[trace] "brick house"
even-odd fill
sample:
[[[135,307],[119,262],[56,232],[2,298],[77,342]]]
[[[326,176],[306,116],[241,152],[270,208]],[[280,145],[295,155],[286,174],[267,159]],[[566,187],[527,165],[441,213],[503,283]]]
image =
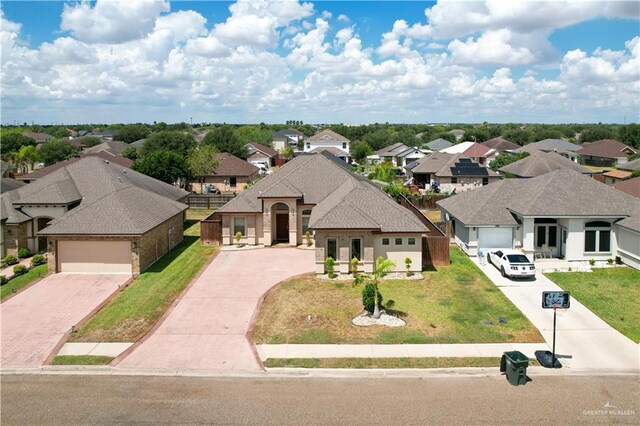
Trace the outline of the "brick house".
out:
[[[224,152],[217,154],[218,168],[210,175],[199,177],[195,182],[191,182],[191,188],[196,193],[206,192],[207,187],[210,189],[215,188],[222,192],[240,192],[244,190],[244,186],[255,179],[258,175],[259,168],[248,162],[229,153]]]

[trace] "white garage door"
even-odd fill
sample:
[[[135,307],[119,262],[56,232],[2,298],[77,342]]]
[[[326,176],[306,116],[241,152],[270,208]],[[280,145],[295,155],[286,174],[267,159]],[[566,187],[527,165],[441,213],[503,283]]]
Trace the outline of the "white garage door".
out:
[[[113,274],[126,274],[130,275],[132,273],[131,262],[131,243],[128,241],[58,241],[58,271],[70,273]]]
[[[478,228],[478,249],[505,248],[513,248],[513,232],[512,228]]]

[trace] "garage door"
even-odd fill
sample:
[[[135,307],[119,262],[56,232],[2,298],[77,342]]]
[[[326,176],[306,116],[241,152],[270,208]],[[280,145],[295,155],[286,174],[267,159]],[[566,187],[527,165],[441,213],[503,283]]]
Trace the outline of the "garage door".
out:
[[[110,274],[126,274],[130,275],[132,273],[131,262],[131,243],[128,241],[58,241],[58,272],[77,273]]]
[[[503,248],[513,248],[513,243],[512,228],[478,228],[478,249]]]

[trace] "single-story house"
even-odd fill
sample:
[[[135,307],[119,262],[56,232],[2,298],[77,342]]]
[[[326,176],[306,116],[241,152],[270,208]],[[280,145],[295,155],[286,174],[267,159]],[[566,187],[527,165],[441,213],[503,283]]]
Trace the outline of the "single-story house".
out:
[[[635,177],[635,178],[624,180],[613,184],[612,186],[616,189],[626,193],[636,198],[640,198],[640,177]]]
[[[350,140],[343,136],[329,129],[326,129],[308,138],[304,142],[304,152],[308,153],[318,148],[334,148],[343,152],[339,157],[345,161],[349,161],[350,145]]]
[[[626,163],[628,157],[636,153],[635,149],[627,145],[615,140],[605,140],[607,139],[581,145],[581,149],[577,153],[582,163],[586,165],[610,167],[616,164],[621,164]]]
[[[1,195],[1,255],[14,254],[23,246],[34,252],[48,252],[49,272],[126,274],[136,276],[169,251],[183,239],[184,212],[189,207],[182,202],[189,195],[186,191],[94,156],[89,156],[68,164],[27,185]]]
[[[28,131],[26,131],[22,133],[23,136],[31,138],[35,140],[36,144],[40,144],[45,143],[53,139],[53,136],[48,134],[36,132]]]
[[[453,143],[447,140],[441,138],[437,138],[437,139],[431,141],[425,144],[428,149],[432,151],[440,151],[449,147],[453,146]]]
[[[287,146],[291,146],[295,148],[298,146],[298,143],[304,140],[304,134],[295,129],[288,128],[273,133],[273,148],[280,152]]]
[[[498,171],[504,174],[520,178],[530,178],[534,177],[557,170],[573,170],[586,175],[593,175],[592,171],[555,152],[534,151],[529,156],[515,162],[502,167]]]
[[[348,163],[349,159],[349,154],[341,149],[334,147],[329,146],[327,147],[317,147],[308,152],[308,154],[317,154],[321,153],[326,152],[334,156],[347,163]]]
[[[575,162],[578,162],[578,156],[577,151],[581,150],[581,146],[562,139],[546,139],[525,145],[516,149],[515,153],[525,152],[534,153],[539,151],[548,152],[556,152],[566,157]]]
[[[82,157],[75,157],[35,170],[30,173],[16,177],[16,180],[26,183],[30,183],[72,163],[79,161]],[[114,164],[127,168],[131,168],[133,161],[125,157],[112,154],[106,151],[99,151],[95,153],[83,153],[83,157],[97,157]]]
[[[441,192],[447,193],[468,191],[486,185],[494,181],[502,179],[502,177],[485,166],[479,164],[461,154],[448,154],[440,152],[435,152],[408,166],[407,174],[421,184],[427,189],[432,188],[437,180]]]
[[[307,154],[296,157],[271,175],[267,176],[230,201],[218,211],[222,217],[222,238],[225,245],[234,244],[236,234],[240,232],[242,244],[272,246],[278,244],[296,246],[305,243],[307,231],[312,235],[315,243],[315,255],[316,273],[325,273],[325,260],[330,257],[336,261],[335,271],[347,274],[350,270],[350,262],[354,257],[359,259],[359,271],[372,272],[375,260],[380,256],[393,260],[397,271],[404,271],[404,261],[408,256],[412,261],[411,271],[422,271],[422,236],[429,232],[427,227],[409,210],[399,204],[370,181],[359,175],[350,172],[346,164],[329,153],[324,152],[319,154]]]
[[[255,142],[250,142],[252,143],[247,144],[247,162],[256,166],[263,165],[268,168],[275,165],[275,161],[278,156],[278,151],[272,148],[259,144]]]
[[[191,182],[191,187],[193,191],[197,193],[206,192],[208,188],[216,188],[221,192],[240,192],[244,190],[244,186],[254,180],[258,175],[259,169],[254,165],[229,153],[224,152],[216,155],[218,166],[211,176],[198,177],[197,181]]]
[[[520,145],[516,144],[505,139],[499,136],[495,138],[490,139],[482,143],[482,145],[495,150],[499,153],[508,152],[512,152],[520,148]]]
[[[472,191],[459,194],[437,202],[445,219],[451,220],[456,242],[470,257],[493,248],[518,248],[534,259],[539,254],[575,261],[614,259],[618,257],[631,266],[640,262],[640,245],[638,221],[640,206],[639,200],[573,170],[558,170],[529,179],[506,179]]]
[[[471,159],[477,162],[482,165],[489,165],[492,161],[499,153],[496,149],[491,148],[482,144],[473,142],[462,154],[466,157]]]
[[[620,164],[617,165],[617,169],[622,170],[630,171],[632,172],[638,170],[640,170],[640,158]]]
[[[409,147],[402,143],[396,143],[375,152],[380,161],[386,161],[390,162],[395,166],[400,168],[416,161],[428,154],[428,151],[422,150],[417,147]]]
[[[131,146],[131,145],[121,141],[107,141],[94,146],[83,149],[83,154],[95,154],[100,152],[105,151],[113,155],[121,156],[123,151]]]

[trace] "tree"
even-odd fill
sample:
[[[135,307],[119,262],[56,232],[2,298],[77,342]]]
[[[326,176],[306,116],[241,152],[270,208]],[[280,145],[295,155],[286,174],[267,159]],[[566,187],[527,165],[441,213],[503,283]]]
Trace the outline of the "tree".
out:
[[[618,127],[617,137],[619,141],[633,147],[640,149],[640,124],[631,123],[633,124]]]
[[[35,146],[36,142],[33,138],[27,137],[19,133],[12,133],[2,132],[0,135],[0,151],[4,157],[4,155],[9,152],[18,152],[22,146],[29,145]]]
[[[490,134],[487,128],[474,128],[472,129],[468,129],[465,131],[463,139],[466,141],[472,141],[480,143],[490,139]]]
[[[614,139],[614,133],[611,127],[606,126],[602,125],[596,125],[582,131],[580,135],[580,143],[596,141],[606,139]]]
[[[373,274],[358,274],[355,278],[355,284],[360,284],[366,282],[373,284],[375,288],[375,302],[373,316],[375,318],[379,318],[380,314],[379,309],[379,303],[378,296],[379,292],[378,287],[380,280],[389,273],[392,272],[395,267],[395,263],[389,259],[385,259],[381,256],[377,258]]]
[[[523,146],[533,141],[533,136],[528,129],[521,129],[516,127],[511,129],[507,130],[502,134],[503,138],[507,140],[517,144]]]
[[[16,157],[16,160],[20,168],[21,173],[25,174],[29,172],[29,170],[33,170],[34,164],[40,160],[40,153],[35,146],[31,145],[23,145],[20,149]]]
[[[136,148],[132,146],[131,146],[129,147],[128,147],[123,150],[121,155],[126,158],[133,160],[137,160],[138,158],[138,152]]]
[[[196,142],[193,135],[179,131],[162,131],[148,135],[139,155],[143,158],[155,151],[169,151],[180,155],[186,158],[191,150],[196,147]]]
[[[87,136],[78,139],[81,143],[82,144],[88,147],[92,147],[100,144],[103,143],[101,138],[96,136]]]
[[[145,138],[152,132],[146,125],[142,124],[133,124],[129,125],[124,126],[116,132],[116,139],[127,143],[131,143]]]
[[[370,155],[374,153],[373,149],[365,142],[357,142],[352,145],[352,154],[356,161],[360,162],[366,159]]]
[[[246,145],[236,134],[231,126],[228,125],[224,125],[219,127],[208,133],[203,139],[202,144],[215,146],[219,152],[226,152],[241,158],[246,159],[247,153]]]
[[[374,150],[379,150],[387,146],[391,145],[391,135],[387,130],[383,129],[379,129],[372,132],[367,133],[363,136],[362,140],[370,146]]]
[[[391,162],[384,162],[374,166],[373,170],[370,175],[370,178],[385,182],[392,182],[395,175],[394,172],[394,168]]]
[[[40,156],[45,165],[49,165],[74,157],[79,156],[80,152],[75,146],[66,140],[55,140],[55,139],[41,145],[39,150]]]
[[[197,149],[192,151],[187,159],[187,163],[192,175],[198,178],[201,186],[201,192],[203,192],[203,185],[205,176],[210,175],[216,170],[219,164],[217,156],[218,152],[214,146],[210,145],[202,145]]]
[[[495,159],[491,162],[490,167],[494,172],[505,166],[509,164],[513,163],[529,156],[531,154],[528,152],[522,152],[517,154],[501,153],[497,155]]]
[[[132,168],[137,171],[144,174],[167,183],[171,184],[190,177],[190,173],[184,157],[178,153],[166,150],[157,150],[151,152],[141,159],[134,162]]]
[[[242,126],[235,129],[235,132],[238,137],[245,145],[251,142],[255,142],[262,145],[269,147],[273,147],[273,134],[267,129],[263,129],[253,126]]]

